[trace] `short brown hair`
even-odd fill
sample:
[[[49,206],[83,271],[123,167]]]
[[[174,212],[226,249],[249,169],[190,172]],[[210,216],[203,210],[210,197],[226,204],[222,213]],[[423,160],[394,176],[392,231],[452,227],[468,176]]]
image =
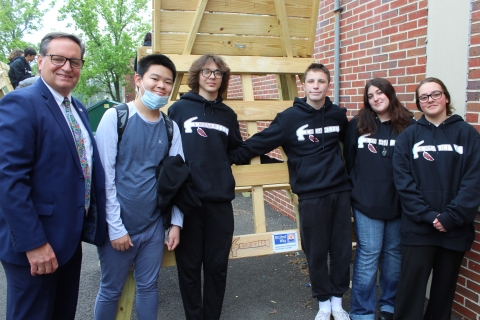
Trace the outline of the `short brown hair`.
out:
[[[188,75],[188,85],[194,93],[199,93],[199,76],[203,68],[208,62],[212,61],[216,63],[220,71],[224,72],[223,73],[222,81],[218,91],[219,97],[228,89],[228,85],[231,73],[230,69],[225,62],[220,56],[216,55],[207,55],[202,56],[198,59],[193,62],[189,70]]]
[[[419,95],[419,89],[423,84],[432,82],[440,85],[442,89],[443,93],[448,101],[447,103],[446,101],[446,110],[447,116],[449,116],[453,114],[454,108],[450,105],[451,101],[450,95],[445,85],[440,79],[433,77],[429,77],[420,82],[420,83],[417,87],[415,92],[416,98],[416,105],[418,110],[422,112],[423,112],[420,106]]]
[[[310,71],[319,71],[324,73],[327,77],[328,83],[330,83],[330,73],[328,69],[323,64],[317,63],[312,63],[306,70],[303,77],[303,83],[305,83],[307,74]]]

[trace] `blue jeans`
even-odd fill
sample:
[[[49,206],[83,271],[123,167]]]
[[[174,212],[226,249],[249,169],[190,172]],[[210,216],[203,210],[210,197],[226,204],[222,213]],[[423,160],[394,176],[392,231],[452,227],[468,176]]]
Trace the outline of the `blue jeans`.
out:
[[[374,320],[376,308],[376,282],[377,270],[380,264],[380,283],[381,293],[378,303],[381,311],[393,313],[396,295],[397,284],[400,277],[401,263],[400,224],[400,218],[389,220],[372,219],[353,208],[355,223],[355,228],[357,235],[357,246],[353,272],[352,283],[350,317],[354,320]]]
[[[94,319],[99,320],[114,320],[117,314],[118,302],[131,266],[134,264],[134,275],[136,282],[136,307],[138,319],[148,320],[157,318],[158,306],[158,286],[157,281],[163,255],[164,241],[164,234],[163,219],[159,218],[158,220],[150,225],[141,234],[129,235],[134,246],[125,251],[120,251],[116,250],[112,247],[111,242],[107,240],[104,245],[98,247],[98,252],[101,268],[100,288],[96,300],[94,314]]]

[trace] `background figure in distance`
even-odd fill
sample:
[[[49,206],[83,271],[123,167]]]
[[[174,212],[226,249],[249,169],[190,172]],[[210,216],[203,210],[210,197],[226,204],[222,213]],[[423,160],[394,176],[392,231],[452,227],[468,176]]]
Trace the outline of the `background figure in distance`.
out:
[[[24,54],[23,50],[16,48],[11,51],[8,58],[9,62],[8,61],[9,66],[15,59],[16,58],[24,55]]]
[[[227,91],[230,74],[230,70],[222,58],[215,55],[205,55],[193,62],[188,73],[188,84],[191,89],[169,108],[169,114],[173,120],[180,124],[186,163],[188,164],[193,180],[193,192],[201,201],[202,207],[193,213],[185,215],[180,244],[175,251],[180,287],[186,319],[197,319],[214,320],[220,318],[225,291],[228,263],[234,228],[233,210],[231,201],[235,198],[235,183],[227,156],[227,152],[237,147],[242,143],[237,116],[232,109],[223,103],[222,95]],[[202,266],[204,278],[202,299],[201,277]]]
[[[475,237],[474,222],[480,202],[480,135],[474,127],[467,123],[458,115],[454,115],[449,92],[443,82],[436,78],[425,78],[416,89],[417,108],[424,114],[416,123],[408,128],[397,138],[393,160],[395,185],[400,195],[403,211],[401,223],[402,262],[394,315],[394,319],[410,320],[415,319],[440,320],[450,319],[458,275],[464,254],[470,249]],[[424,315],[424,306],[427,282],[433,269],[429,301]]]
[[[19,82],[28,78],[33,77],[31,69],[30,64],[35,58],[37,54],[36,49],[29,47],[24,50],[24,56],[19,56],[14,59],[10,64],[10,69],[8,74],[12,85],[15,90]]]
[[[0,232],[0,257],[7,279],[7,319],[51,319],[74,320],[76,311],[82,256],[81,240],[89,236],[88,241],[97,245],[103,244],[106,234],[105,201],[105,179],[101,161],[88,120],[86,108],[71,95],[80,77],[85,49],[84,43],[77,37],[71,34],[56,32],[46,35],[41,41],[37,66],[41,72],[41,78],[29,87],[11,92],[0,99],[0,144],[3,150],[0,154]]]
[[[381,294],[378,301],[380,312],[379,320],[393,320],[397,284],[400,276],[401,255],[400,230],[401,202],[393,181],[392,157],[394,152],[396,138],[405,128],[414,123],[413,114],[402,106],[393,87],[387,79],[375,78],[366,83],[363,96],[364,106],[349,123],[344,148],[346,167],[352,183],[351,199],[357,242],[352,281],[350,316],[353,320],[374,320],[376,311],[377,270],[380,266],[380,282]]]
[[[152,36],[151,32],[147,32],[144,37],[143,47],[144,46],[152,46],[152,44],[151,40]],[[136,55],[134,61],[134,71],[137,72],[137,64],[138,52],[137,50]]]

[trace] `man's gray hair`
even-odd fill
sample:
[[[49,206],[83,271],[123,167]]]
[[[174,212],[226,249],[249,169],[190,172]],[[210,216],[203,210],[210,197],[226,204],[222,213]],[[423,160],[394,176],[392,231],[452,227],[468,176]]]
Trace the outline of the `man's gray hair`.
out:
[[[85,52],[85,45],[80,38],[72,34],[61,32],[51,32],[44,36],[42,40],[41,41],[39,51],[40,55],[45,56],[47,53],[49,45],[51,41],[51,40],[61,38],[67,38],[73,41],[78,44],[81,50],[81,58],[82,60]]]

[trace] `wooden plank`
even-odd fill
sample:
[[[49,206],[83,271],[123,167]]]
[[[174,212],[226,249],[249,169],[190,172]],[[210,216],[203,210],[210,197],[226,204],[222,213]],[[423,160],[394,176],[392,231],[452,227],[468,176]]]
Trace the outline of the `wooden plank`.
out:
[[[262,185],[264,191],[283,190],[290,189],[290,185],[288,184],[273,184],[271,185]],[[252,188],[251,186],[237,186],[235,189],[236,192],[251,192]]]
[[[221,56],[225,61],[231,70],[232,74],[249,74],[256,75],[279,74],[302,74],[310,64],[316,62],[316,59],[310,58],[297,58],[275,57],[263,57],[241,56]],[[178,73],[179,72],[188,73],[188,71],[193,62],[198,59],[202,55],[184,55],[163,53],[171,59],[175,64]],[[152,47],[139,47],[138,51],[139,55],[139,59],[152,53]]]
[[[179,93],[182,92],[181,89],[182,85],[181,85],[184,75],[184,73],[182,72],[177,72],[177,74],[175,80],[170,97],[170,100],[172,103],[179,99]]]
[[[210,0],[207,5],[205,11],[210,12],[225,12],[247,14],[275,15],[275,8],[272,1],[258,0]],[[297,17],[310,18],[312,4],[311,0],[285,0],[285,5],[288,16]],[[196,3],[192,1],[166,0],[163,0],[161,10],[168,10],[194,11],[196,7]]]
[[[131,318],[131,314],[133,307],[133,302],[135,294],[136,287],[132,269],[130,270],[125,283],[122,294],[119,300],[117,311],[116,320],[128,320]]]
[[[268,164],[256,164],[236,166],[232,166],[232,172],[234,176],[236,183],[236,187],[249,186],[274,185],[275,184],[288,184],[289,182],[288,167],[286,162],[282,163]]]
[[[312,1],[312,5],[311,9],[312,11],[310,15],[311,19],[310,24],[310,33],[308,37],[309,38],[309,42],[307,46],[307,56],[311,57],[314,53],[314,47],[316,36],[317,23],[318,19],[319,6],[320,0],[310,0]]]
[[[228,34],[266,36],[274,36],[279,37],[280,35],[276,16],[240,15],[220,13],[204,13],[197,33]],[[191,23],[194,19],[196,13],[188,11],[172,11],[163,13],[160,23],[162,32],[189,33]],[[289,27],[289,33],[291,38],[308,38],[310,35],[310,18],[287,18],[287,23]]]
[[[214,34],[210,35],[204,34],[198,34],[192,50],[192,54],[197,55],[210,54],[214,52],[219,55],[238,56],[253,56],[276,57],[282,57],[280,38],[254,36],[248,37],[232,35],[224,35]],[[167,33],[160,33],[159,46],[157,42],[155,45],[161,50],[156,53],[171,54],[182,54],[187,38],[187,34]],[[306,57],[306,50],[308,43],[308,39],[291,39],[293,57]]]
[[[198,3],[193,20],[190,27],[184,49],[182,54],[187,55],[191,53],[193,45],[195,41],[200,24],[202,20],[206,5],[208,1],[209,0],[198,0]]]
[[[161,23],[162,11],[161,13],[162,0],[152,0],[152,45],[151,50],[153,50],[153,52],[159,52],[160,50],[161,36]],[[139,56],[138,59],[141,59],[141,56]]]
[[[282,48],[282,52],[283,56],[289,57],[293,57],[293,53],[290,40],[289,25],[288,27],[287,17],[284,0],[274,0],[277,22],[279,25],[279,32],[281,40]]]
[[[266,232],[266,225],[264,197],[264,191],[263,186],[253,186],[251,191],[252,195],[252,206],[254,225],[254,233],[261,233]]]

